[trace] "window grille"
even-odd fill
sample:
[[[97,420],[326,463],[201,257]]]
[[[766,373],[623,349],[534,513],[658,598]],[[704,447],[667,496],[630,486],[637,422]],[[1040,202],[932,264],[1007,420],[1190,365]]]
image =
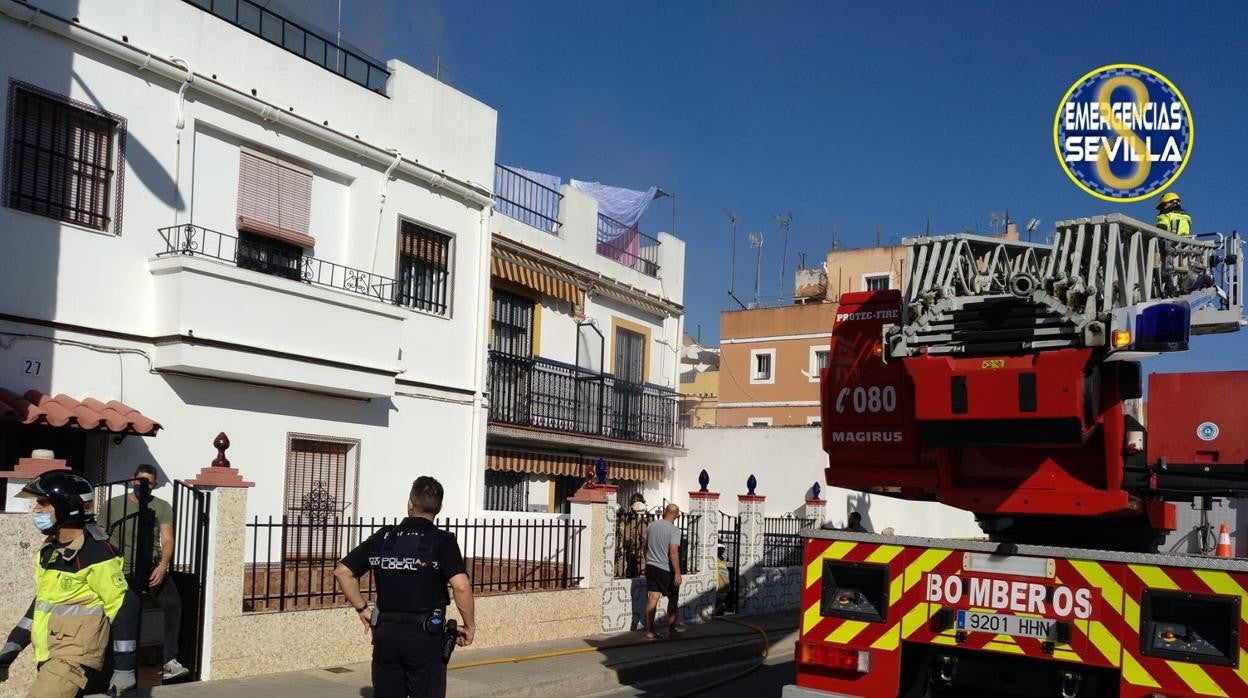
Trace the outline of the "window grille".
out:
[[[11,83],[5,177],[6,203],[8,207],[102,231],[118,229],[113,225],[114,205],[112,199],[115,175],[123,159],[118,144],[124,141],[124,125],[120,119],[77,105],[69,100],[29,86]]]
[[[449,310],[450,250],[451,237],[406,221],[402,221],[400,231],[398,304],[445,316]]]

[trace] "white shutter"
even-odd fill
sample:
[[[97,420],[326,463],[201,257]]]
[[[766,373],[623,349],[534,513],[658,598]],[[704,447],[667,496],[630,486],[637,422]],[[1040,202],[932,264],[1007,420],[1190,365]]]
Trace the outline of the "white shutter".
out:
[[[309,235],[312,174],[310,170],[261,152],[241,146],[237,213],[239,229],[263,235],[305,248],[315,247],[315,240]]]

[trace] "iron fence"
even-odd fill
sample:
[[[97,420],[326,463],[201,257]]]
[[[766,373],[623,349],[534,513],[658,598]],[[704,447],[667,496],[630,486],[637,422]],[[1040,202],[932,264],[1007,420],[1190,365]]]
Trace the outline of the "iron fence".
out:
[[[803,561],[803,540],[799,533],[802,529],[815,525],[814,519],[789,517],[769,517],[764,519],[763,567],[784,567],[801,565]]]
[[[495,211],[546,232],[555,233],[559,225],[558,219],[562,196],[560,192],[536,181],[513,169],[497,163],[495,167],[494,188]]]
[[[344,555],[383,527],[399,524],[399,520],[382,518],[272,516],[246,523],[248,540],[252,553],[244,575],[243,606],[244,612],[279,611],[335,607],[349,605],[333,580],[333,569]],[[476,595],[573,588],[581,585],[579,573],[585,524],[565,518],[540,520],[516,519],[440,519],[436,525],[456,536]],[[361,592],[370,600],[375,600],[375,581],[369,572],[360,579]]]
[[[301,25],[273,11],[272,5],[251,0],[185,0],[190,3],[250,33],[379,94],[384,94],[389,72],[383,63],[351,49],[342,46],[341,41]]]
[[[660,267],[658,260],[660,241],[639,231],[636,226],[628,226],[621,222],[599,213],[597,227],[597,253],[635,270],[653,277],[657,277]]]
[[[734,613],[738,611],[740,559],[740,517],[728,515],[721,511],[719,517],[717,559],[717,614],[728,612]]]
[[[611,438],[664,446],[681,446],[684,432],[679,420],[680,393],[660,386],[622,381],[608,374],[595,373],[570,365],[538,357],[526,357],[491,350],[489,358],[490,421]]]
[[[644,512],[640,513],[624,510],[619,513],[616,523],[615,578],[633,578],[643,576],[646,564],[646,534],[649,526],[662,516],[656,512]],[[700,562],[695,554],[700,542],[699,522],[701,517],[682,513],[674,523],[680,531],[679,557],[682,574],[696,574],[700,569]]]
[[[271,275],[367,296],[386,303],[395,303],[396,281],[391,278],[344,266],[299,253],[277,245],[268,245],[250,239],[246,240],[192,224],[185,224],[157,229],[165,244],[165,251],[157,253],[158,257],[177,254],[207,257],[235,264],[240,267]]]

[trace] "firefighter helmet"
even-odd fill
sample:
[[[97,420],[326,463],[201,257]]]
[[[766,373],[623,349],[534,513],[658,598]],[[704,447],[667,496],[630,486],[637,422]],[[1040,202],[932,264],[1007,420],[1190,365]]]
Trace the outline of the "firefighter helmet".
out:
[[[91,505],[94,501],[94,489],[88,480],[74,471],[66,469],[47,471],[25,485],[16,497],[32,499],[46,499],[54,508],[57,524],[76,523],[87,523],[94,518]]]
[[[1182,201],[1178,193],[1171,191],[1164,194],[1161,198],[1157,208],[1160,209],[1172,203],[1178,204]]]

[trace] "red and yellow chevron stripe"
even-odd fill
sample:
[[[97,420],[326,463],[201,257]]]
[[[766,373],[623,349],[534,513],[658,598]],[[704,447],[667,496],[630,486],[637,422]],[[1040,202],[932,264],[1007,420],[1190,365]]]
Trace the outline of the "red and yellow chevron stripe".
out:
[[[801,639],[872,651],[872,675],[856,678],[861,695],[897,695],[901,641],[956,646],[964,650],[978,650],[1111,668],[1121,674],[1121,695],[1125,698],[1163,693],[1168,696],[1248,696],[1248,653],[1243,648],[1248,636],[1248,574],[1061,558],[1055,558],[1055,584],[1099,590],[1099,606],[1091,620],[1074,620],[1071,642],[1056,644],[1048,655],[1040,639],[970,632],[960,644],[953,629],[936,629],[931,621],[941,606],[924,600],[923,578],[926,573],[961,574],[963,555],[959,550],[820,539],[809,539],[806,547],[801,626]],[[1240,660],[1237,667],[1224,667],[1145,656],[1140,651],[1140,603],[1145,589],[1163,589],[1240,597]],[[820,616],[823,564],[826,559],[887,564],[890,572],[888,613],[883,623]],[[827,684],[825,688],[844,688],[843,684]]]

